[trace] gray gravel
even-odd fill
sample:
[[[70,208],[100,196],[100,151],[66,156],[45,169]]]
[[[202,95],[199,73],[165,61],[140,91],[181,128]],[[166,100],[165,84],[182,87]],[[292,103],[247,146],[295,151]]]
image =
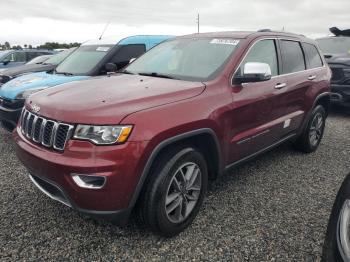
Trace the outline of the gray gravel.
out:
[[[210,185],[208,196],[200,213],[192,226],[183,233],[172,239],[163,239],[132,223],[126,227],[121,228],[102,222],[97,222],[81,215],[50,199],[37,190],[30,182],[26,175],[26,171],[16,158],[14,151],[14,144],[9,134],[0,130],[0,261],[29,260],[83,260],[87,261],[98,260],[185,260],[288,261],[317,261],[320,256],[328,218],[337,191],[344,177],[350,170],[349,154],[350,150],[350,114],[338,111],[332,113],[328,121],[324,140],[316,153],[307,155],[292,150],[289,145],[282,146],[232,171],[232,175],[227,175]]]

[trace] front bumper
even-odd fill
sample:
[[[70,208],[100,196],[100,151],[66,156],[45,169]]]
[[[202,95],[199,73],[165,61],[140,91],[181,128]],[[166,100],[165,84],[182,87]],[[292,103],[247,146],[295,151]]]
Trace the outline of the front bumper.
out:
[[[0,120],[2,124],[7,130],[12,132],[13,130],[16,126],[20,117],[24,104],[24,99],[23,101],[17,100],[7,100],[0,97]]]
[[[20,160],[28,170],[32,179],[36,182],[37,187],[52,198],[80,212],[96,217],[112,220],[119,224],[125,224],[133,207],[130,203],[141,174],[143,168],[141,159],[147,142],[128,142],[122,145],[112,146],[97,146],[85,141],[70,140],[67,144],[65,151],[61,153],[44,148],[27,140],[18,129],[14,133],[14,139],[16,143],[16,151],[17,155]],[[79,187],[73,180],[71,175],[72,173],[85,174],[90,174],[96,176],[101,175],[107,178],[105,186],[101,189],[88,189]]]
[[[350,107],[350,85],[346,85],[332,84],[331,87],[331,93],[332,91],[331,99],[332,103],[344,105]]]

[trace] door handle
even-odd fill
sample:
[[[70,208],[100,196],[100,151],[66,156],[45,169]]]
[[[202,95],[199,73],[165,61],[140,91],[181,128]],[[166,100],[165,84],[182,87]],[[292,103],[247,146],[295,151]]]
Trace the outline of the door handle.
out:
[[[287,84],[285,83],[278,83],[275,87],[275,89],[281,89],[287,86]]]
[[[308,80],[312,80],[316,79],[316,75],[310,75],[308,78]]]

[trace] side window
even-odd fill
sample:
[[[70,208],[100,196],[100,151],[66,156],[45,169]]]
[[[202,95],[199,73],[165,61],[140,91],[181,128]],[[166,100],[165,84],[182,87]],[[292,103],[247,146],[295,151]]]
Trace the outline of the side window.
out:
[[[26,60],[25,53],[23,52],[14,52],[10,54],[7,57],[2,60],[6,61],[7,60],[13,62],[25,62]]]
[[[27,61],[29,61],[36,57],[40,55],[39,53],[35,52],[27,52]]]
[[[281,40],[281,48],[282,62],[283,74],[285,74],[302,71],[306,69],[305,64],[304,55],[303,53],[299,42],[286,40]]]
[[[119,48],[117,52],[112,58],[110,61],[111,62],[117,65],[117,68],[120,69],[126,66],[132,58],[136,58],[146,52],[146,48],[144,44],[132,44],[128,45],[124,45]]]
[[[272,76],[274,76],[278,75],[278,61],[275,42],[274,40],[261,40],[254,44],[252,48],[249,51],[249,52],[242,62],[240,67],[237,72],[238,75],[242,75],[243,71],[244,65],[249,62],[255,62],[266,63],[270,65]]]
[[[307,68],[310,69],[314,68],[321,67],[323,66],[323,62],[319,53],[317,49],[314,45],[306,43],[304,43],[302,44],[307,60]]]

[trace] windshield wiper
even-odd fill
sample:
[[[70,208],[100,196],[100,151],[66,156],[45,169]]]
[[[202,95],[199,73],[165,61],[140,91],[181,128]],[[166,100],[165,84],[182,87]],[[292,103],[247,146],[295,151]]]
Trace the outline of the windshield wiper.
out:
[[[66,76],[73,76],[74,74],[67,72],[61,72],[55,71],[56,74],[62,74]]]
[[[146,76],[157,77],[162,78],[173,79],[177,79],[174,77],[169,75],[156,73],[157,72],[145,73],[147,72],[143,73],[142,72],[137,74],[140,74],[138,75]]]
[[[127,70],[123,70],[121,71],[116,72],[119,73],[128,74],[135,75],[135,73],[133,73]]]

